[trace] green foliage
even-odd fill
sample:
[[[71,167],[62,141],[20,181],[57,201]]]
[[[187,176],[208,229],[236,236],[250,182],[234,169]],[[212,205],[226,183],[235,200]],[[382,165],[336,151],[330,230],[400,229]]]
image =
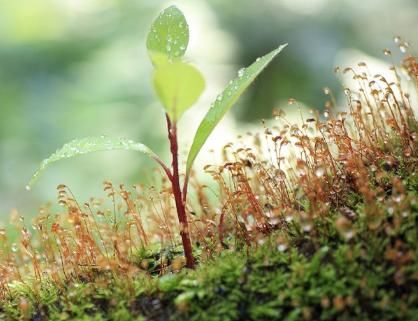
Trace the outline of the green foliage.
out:
[[[35,173],[28,184],[27,189],[30,189],[45,169],[51,164],[60,160],[94,152],[114,150],[127,150],[138,151],[154,159],[158,158],[148,147],[140,143],[137,143],[131,140],[120,138],[116,139],[103,136],[97,137],[89,137],[80,139],[76,139],[66,144],[42,162],[39,168]]]
[[[182,12],[176,6],[170,6],[161,12],[160,14],[153,23],[147,38],[147,47],[149,55],[154,64],[159,65],[162,59],[166,56],[171,60],[182,57],[184,54],[187,48],[189,40],[189,28],[186,20]]]
[[[158,96],[166,110],[168,135],[172,160],[172,166],[171,171],[147,146],[128,140],[117,140],[105,138],[87,138],[70,142],[51,156],[43,161],[39,169],[33,176],[26,189],[29,189],[48,165],[59,160],[79,155],[101,150],[126,149],[137,150],[149,156],[159,163],[172,184],[172,190],[176,205],[178,219],[182,227],[182,231],[188,231],[188,223],[185,205],[187,194],[188,177],[193,162],[207,138],[219,121],[256,77],[285,46],[282,46],[261,58],[245,70],[241,70],[237,79],[231,82],[224,92],[225,97],[219,96],[216,103],[209,111],[198,130],[188,159],[185,179],[183,188],[181,188],[178,164],[178,142],[176,124],[184,112],[195,103],[203,91],[205,84],[202,74],[194,67],[180,60],[188,46],[189,32],[187,23],[181,11],[173,5],[163,11],[153,23],[147,39],[147,47],[150,58],[155,68],[153,80],[154,86]],[[193,257],[191,241],[188,233],[180,232],[182,238],[187,267],[193,268],[195,263]]]
[[[174,121],[180,118],[185,111],[196,102],[204,89],[205,84],[204,79],[200,72],[194,67],[188,64],[181,62],[176,62],[172,63],[168,63],[160,66],[154,71],[154,86],[156,91],[170,118]]]
[[[152,25],[147,38],[147,47],[150,58],[155,67],[153,79],[154,86],[158,96],[166,110],[168,116],[172,122],[176,123],[185,111],[197,101],[205,86],[204,78],[197,69],[181,60],[186,51],[189,39],[189,30],[187,22],[182,12],[176,6],[170,6],[161,12]],[[232,106],[259,74],[286,45],[283,45],[259,59],[246,69],[240,70],[237,78],[230,83],[212,106],[201,123],[195,137],[187,160],[186,179],[187,184],[187,176],[197,155],[208,137],[224,115]],[[102,137],[94,137],[75,140],[65,145],[59,150],[42,162],[39,169],[33,176],[27,187],[29,189],[48,165],[59,160],[96,151],[120,149],[140,151],[157,161],[165,170],[167,175],[171,175],[168,169],[150,149],[142,144],[127,140],[113,139]]]
[[[231,81],[230,82],[225,89],[217,98],[201,122],[194,138],[187,160],[187,172],[191,170],[192,165],[200,150],[211,133],[225,114],[235,103],[248,87],[264,69],[286,46],[286,44],[259,58],[247,68],[241,69],[238,73],[238,77]]]

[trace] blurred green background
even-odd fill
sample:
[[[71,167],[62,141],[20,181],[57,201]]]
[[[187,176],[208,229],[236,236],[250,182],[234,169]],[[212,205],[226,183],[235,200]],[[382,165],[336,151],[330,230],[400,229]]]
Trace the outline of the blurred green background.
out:
[[[22,215],[33,216],[42,204],[56,199],[55,185],[65,182],[82,202],[95,195],[101,195],[102,181],[108,179],[129,184],[140,181],[151,184],[155,173],[150,170],[155,166],[133,152],[100,153],[60,163],[51,167],[30,193],[23,188],[41,160],[51,154],[55,149],[73,138],[102,134],[127,137],[147,143],[167,159],[164,118],[150,85],[151,66],[146,55],[144,40],[150,24],[161,9],[174,3],[184,11],[191,27],[191,41],[187,58],[201,68],[207,79],[207,89],[194,110],[187,113],[183,126],[187,144],[198,123],[195,117],[201,117],[211,101],[237,70],[278,45],[287,41],[290,45],[262,75],[233,112],[234,130],[244,127],[250,122],[258,124],[261,118],[269,118],[273,108],[293,97],[314,108],[322,108],[325,98],[321,90],[325,85],[337,90],[339,85],[332,71],[341,50],[352,48],[382,59],[382,49],[393,45],[392,37],[398,34],[416,44],[418,40],[418,0],[338,0],[243,0],[237,1],[215,0],[198,1],[92,0],[5,0],[0,2],[0,220],[5,221],[13,208],[17,208]]]

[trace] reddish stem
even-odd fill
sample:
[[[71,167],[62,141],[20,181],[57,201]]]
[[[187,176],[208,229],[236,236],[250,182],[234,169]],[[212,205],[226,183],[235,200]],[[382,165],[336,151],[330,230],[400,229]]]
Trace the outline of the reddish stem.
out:
[[[167,120],[168,136],[170,143],[170,149],[172,156],[172,178],[171,180],[173,193],[174,195],[177,212],[178,217],[180,225],[180,233],[182,240],[183,247],[186,259],[186,266],[193,269],[195,264],[193,255],[192,250],[192,246],[190,238],[188,223],[185,207],[185,202],[183,201],[183,197],[180,185],[178,163],[178,151],[177,130],[175,122],[172,124],[167,114]]]
[[[172,181],[173,177],[169,169],[162,160],[155,156],[152,158],[161,166],[169,180]]]
[[[188,188],[189,177],[189,173],[186,173],[184,181],[183,190],[183,203],[186,204]]]

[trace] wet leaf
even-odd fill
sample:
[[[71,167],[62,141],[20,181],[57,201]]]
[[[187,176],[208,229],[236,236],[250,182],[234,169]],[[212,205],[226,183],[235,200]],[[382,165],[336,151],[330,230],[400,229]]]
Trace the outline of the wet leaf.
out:
[[[175,58],[179,58],[183,56],[187,48],[189,40],[189,28],[186,20],[182,12],[175,6],[170,6],[162,11],[153,23],[147,38],[147,46],[148,52],[153,63],[156,65],[165,60],[160,58],[166,55],[171,61]]]
[[[204,79],[200,72],[194,67],[188,64],[179,61],[172,63],[168,63],[157,67],[154,72],[153,83],[156,91],[170,118],[174,121],[178,120],[184,112],[196,102],[204,89],[205,85]]]
[[[238,73],[238,77],[231,81],[222,93],[217,98],[215,102],[211,106],[209,110],[201,122],[195,135],[193,143],[188,155],[186,172],[189,172],[196,157],[209,136],[213,130],[225,114],[235,103],[238,99],[261,72],[288,44],[284,44],[264,56],[259,58],[247,68],[241,69]]]
[[[48,158],[43,160],[39,168],[32,177],[27,187],[27,190],[31,188],[45,169],[51,164],[60,160],[74,157],[80,155],[86,154],[99,151],[120,150],[129,150],[138,151],[152,158],[157,160],[158,156],[153,151],[143,144],[135,142],[134,141],[122,138],[111,138],[104,136],[98,137],[89,137],[80,139],[76,139],[66,144],[61,148],[59,149]]]

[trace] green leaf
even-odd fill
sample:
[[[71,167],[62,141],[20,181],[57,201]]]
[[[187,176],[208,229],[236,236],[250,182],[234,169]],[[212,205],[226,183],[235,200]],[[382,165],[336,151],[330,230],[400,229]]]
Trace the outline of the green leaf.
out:
[[[204,79],[200,72],[193,66],[179,61],[173,63],[169,63],[158,66],[154,72],[153,80],[155,89],[170,118],[174,121],[177,121],[185,111],[197,101],[205,87]]]
[[[162,11],[152,24],[147,39],[147,47],[149,55],[153,63],[156,65],[160,62],[161,54],[166,55],[171,61],[175,58],[179,58],[183,56],[187,48],[189,40],[189,28],[186,20],[182,12],[175,6],[170,6]]]
[[[190,150],[188,156],[186,168],[186,173],[188,174],[192,166],[194,161],[202,147],[211,133],[227,111],[231,108],[246,89],[269,63],[288,45],[284,44],[264,56],[259,58],[247,68],[241,69],[238,73],[238,77],[231,81],[224,90],[217,98],[215,102],[211,106],[209,110],[201,122],[196,133]]]
[[[153,151],[143,144],[134,142],[134,141],[122,138],[117,139],[104,136],[98,137],[89,137],[80,139],[76,139],[66,144],[61,148],[59,149],[48,158],[43,160],[39,168],[32,177],[26,188],[29,190],[34,184],[45,169],[51,164],[60,160],[74,157],[80,155],[99,151],[118,150],[129,150],[138,151],[158,161],[159,161],[159,158]]]

